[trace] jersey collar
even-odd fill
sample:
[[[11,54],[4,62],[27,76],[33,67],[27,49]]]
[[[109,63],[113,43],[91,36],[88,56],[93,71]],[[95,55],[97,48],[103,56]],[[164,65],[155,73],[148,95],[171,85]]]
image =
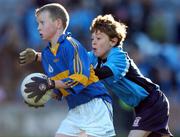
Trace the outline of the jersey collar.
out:
[[[71,36],[71,32],[67,32],[67,33],[61,35],[59,38],[57,43],[62,44],[60,43],[64,43],[63,42],[66,38],[67,37]],[[50,41],[49,43],[48,41],[48,47],[52,46],[51,45]]]
[[[58,40],[58,43],[62,43],[66,38],[67,37],[71,36],[71,33],[69,32],[66,33],[61,35]]]

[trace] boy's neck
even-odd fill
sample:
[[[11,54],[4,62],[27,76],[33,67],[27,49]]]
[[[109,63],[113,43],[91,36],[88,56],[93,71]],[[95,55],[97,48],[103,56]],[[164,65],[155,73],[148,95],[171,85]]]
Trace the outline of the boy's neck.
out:
[[[63,33],[63,31],[57,31],[57,32],[54,36],[50,41],[50,42],[52,46],[56,45],[56,43],[57,43],[59,38]]]

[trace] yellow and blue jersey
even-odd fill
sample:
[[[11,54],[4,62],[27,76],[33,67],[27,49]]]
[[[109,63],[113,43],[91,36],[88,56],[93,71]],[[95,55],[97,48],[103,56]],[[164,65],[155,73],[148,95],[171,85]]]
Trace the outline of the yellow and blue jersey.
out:
[[[109,102],[111,102],[111,98],[108,93],[103,84],[99,82],[99,80],[97,76],[96,76],[94,72],[93,67],[90,63],[87,53],[86,49],[76,40],[67,34],[64,34],[60,36],[60,37],[57,44],[52,48],[50,42],[48,45],[42,52],[42,64],[46,74],[49,77],[53,80],[61,80],[71,88],[65,89],[58,89],[58,91],[62,93],[65,97],[68,103],[69,109],[73,108],[77,106],[88,102],[94,98],[100,98],[104,99]],[[57,93],[57,88],[56,91]]]

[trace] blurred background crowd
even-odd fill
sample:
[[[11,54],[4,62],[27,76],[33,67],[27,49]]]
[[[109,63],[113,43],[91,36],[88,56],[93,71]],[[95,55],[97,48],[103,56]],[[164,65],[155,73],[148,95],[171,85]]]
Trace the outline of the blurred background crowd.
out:
[[[25,75],[37,71],[42,72],[40,64],[35,63],[32,65],[21,67],[18,62],[18,53],[28,47],[35,48],[38,52],[43,48],[45,44],[41,39],[38,33],[36,20],[34,14],[35,9],[45,4],[53,2],[57,2],[65,6],[70,15],[70,24],[67,30],[72,32],[73,36],[83,43],[87,50],[91,50],[91,38],[89,28],[93,18],[101,14],[111,14],[118,20],[124,23],[128,26],[128,34],[123,46],[126,51],[128,51],[130,57],[134,59],[134,60],[141,70],[144,75],[148,77],[154,82],[160,85],[161,89],[168,97],[170,101],[172,109],[171,127],[174,132],[178,133],[180,131],[177,120],[179,110],[176,106],[180,105],[180,13],[180,0],[0,0],[0,67],[1,65],[0,74],[0,107],[7,104],[22,103],[22,98],[20,94],[20,84]]]

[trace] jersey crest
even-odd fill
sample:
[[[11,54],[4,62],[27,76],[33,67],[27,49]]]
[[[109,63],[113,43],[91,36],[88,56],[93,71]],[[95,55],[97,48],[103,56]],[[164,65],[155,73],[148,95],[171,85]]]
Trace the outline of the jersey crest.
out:
[[[48,69],[49,73],[53,73],[54,70],[53,69],[51,65],[49,63]]]
[[[132,126],[135,127],[139,127],[139,123],[141,119],[141,117],[136,117]]]

